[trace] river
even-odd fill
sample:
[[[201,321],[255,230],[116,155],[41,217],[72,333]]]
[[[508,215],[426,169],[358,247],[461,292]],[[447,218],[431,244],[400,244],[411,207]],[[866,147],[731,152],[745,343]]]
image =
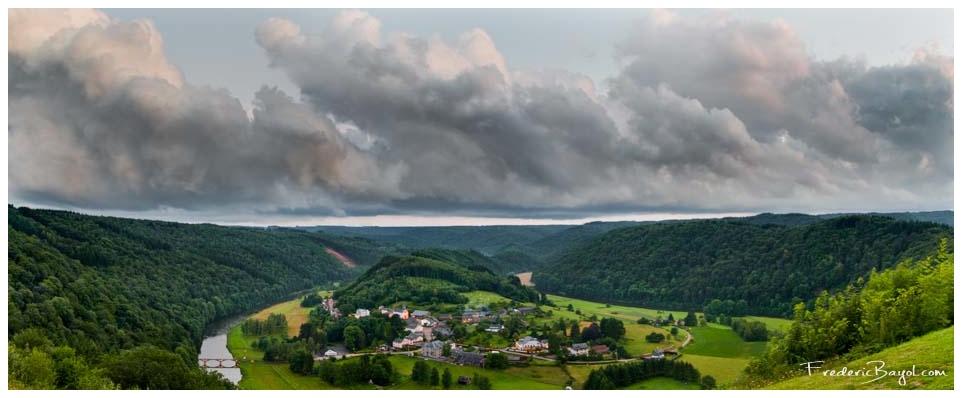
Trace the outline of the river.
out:
[[[203,340],[199,355],[199,358],[210,359],[234,359],[227,347],[227,334],[231,327],[243,321],[246,317],[236,317],[217,323],[209,328],[212,333]],[[209,371],[215,371],[220,373],[236,385],[241,380],[242,376],[239,368],[208,368]],[[216,361],[209,361],[209,365],[215,365]],[[224,364],[230,364],[230,361],[224,361]]]

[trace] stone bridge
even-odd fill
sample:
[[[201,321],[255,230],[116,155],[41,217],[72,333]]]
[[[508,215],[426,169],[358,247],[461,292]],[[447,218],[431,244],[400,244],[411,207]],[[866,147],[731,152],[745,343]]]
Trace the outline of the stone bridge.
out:
[[[229,358],[199,358],[198,361],[199,366],[210,369],[219,368],[238,368],[237,360]]]

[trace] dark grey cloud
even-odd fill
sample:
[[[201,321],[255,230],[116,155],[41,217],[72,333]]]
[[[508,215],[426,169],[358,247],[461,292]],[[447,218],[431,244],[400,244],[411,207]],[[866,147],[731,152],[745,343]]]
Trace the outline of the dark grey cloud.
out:
[[[149,209],[161,206],[194,209],[226,205],[287,206],[324,205],[338,207],[335,198],[382,197],[380,193],[392,187],[379,181],[381,170],[342,137],[328,118],[314,113],[275,89],[265,88],[257,93],[251,121],[238,100],[225,91],[188,85],[163,56],[161,38],[149,21],[113,22],[98,13],[81,13],[82,22],[70,14],[78,11],[42,10],[11,10],[11,47],[9,54],[9,144],[11,193],[34,202],[97,208]],[[75,28],[53,29],[49,25],[60,19],[77,22]],[[37,32],[35,26],[44,26],[48,32]]]
[[[10,193],[35,202],[93,208],[144,209],[170,207],[186,209],[237,208],[264,214],[372,214],[428,212],[499,215],[595,214],[601,211],[727,211],[834,209],[870,206],[874,209],[950,207],[952,198],[953,58],[922,52],[911,63],[871,68],[853,60],[816,61],[788,25],[781,22],[738,20],[722,14],[687,17],[654,11],[617,47],[626,66],[600,89],[586,76],[562,70],[512,70],[484,30],[469,30],[455,42],[382,30],[380,21],[358,10],[341,13],[315,35],[304,34],[298,25],[278,18],[263,22],[253,33],[271,65],[285,72],[300,89],[298,100],[275,88],[261,88],[249,113],[226,91],[189,85],[163,55],[161,37],[148,21],[121,22],[90,11],[13,10],[10,20]]]

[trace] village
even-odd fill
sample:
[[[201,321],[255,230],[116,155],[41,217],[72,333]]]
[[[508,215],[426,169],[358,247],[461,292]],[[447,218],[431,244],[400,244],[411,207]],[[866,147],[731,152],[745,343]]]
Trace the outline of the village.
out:
[[[649,353],[638,356],[620,355],[605,344],[590,344],[586,342],[576,342],[554,349],[548,339],[540,339],[527,334],[517,338],[509,346],[490,346],[468,345],[455,338],[453,328],[457,325],[474,326],[476,331],[493,334],[502,333],[506,328],[504,320],[516,319],[525,330],[529,325],[523,320],[527,316],[545,316],[540,308],[531,306],[504,308],[498,310],[468,309],[459,314],[433,314],[429,311],[419,309],[380,307],[374,310],[360,308],[346,315],[339,310],[335,299],[328,297],[322,302],[322,308],[336,318],[346,316],[360,319],[371,315],[373,311],[391,317],[397,317],[405,322],[405,336],[375,347],[375,351],[380,353],[403,354],[411,356],[418,355],[428,360],[444,361],[459,365],[485,367],[486,354],[505,354],[509,365],[522,364],[532,359],[555,361],[562,357],[569,364],[622,362],[640,359],[670,359],[678,355],[678,350],[675,346],[658,348]],[[319,360],[365,354],[345,354],[329,349],[315,357]],[[684,321],[656,319],[651,322],[655,326],[684,326]],[[688,337],[681,346],[687,345],[692,337],[685,332]]]

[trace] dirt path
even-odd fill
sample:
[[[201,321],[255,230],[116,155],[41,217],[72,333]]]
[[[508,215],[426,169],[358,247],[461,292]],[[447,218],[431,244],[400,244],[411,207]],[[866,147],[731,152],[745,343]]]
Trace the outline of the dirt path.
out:
[[[531,282],[531,281],[533,274],[533,272],[526,272],[517,274],[516,275],[519,279],[522,285],[523,286],[527,286],[532,287],[536,285]]]
[[[337,259],[341,262],[346,266],[353,269],[356,265],[353,261],[346,256],[330,248],[325,247],[325,251]]]

